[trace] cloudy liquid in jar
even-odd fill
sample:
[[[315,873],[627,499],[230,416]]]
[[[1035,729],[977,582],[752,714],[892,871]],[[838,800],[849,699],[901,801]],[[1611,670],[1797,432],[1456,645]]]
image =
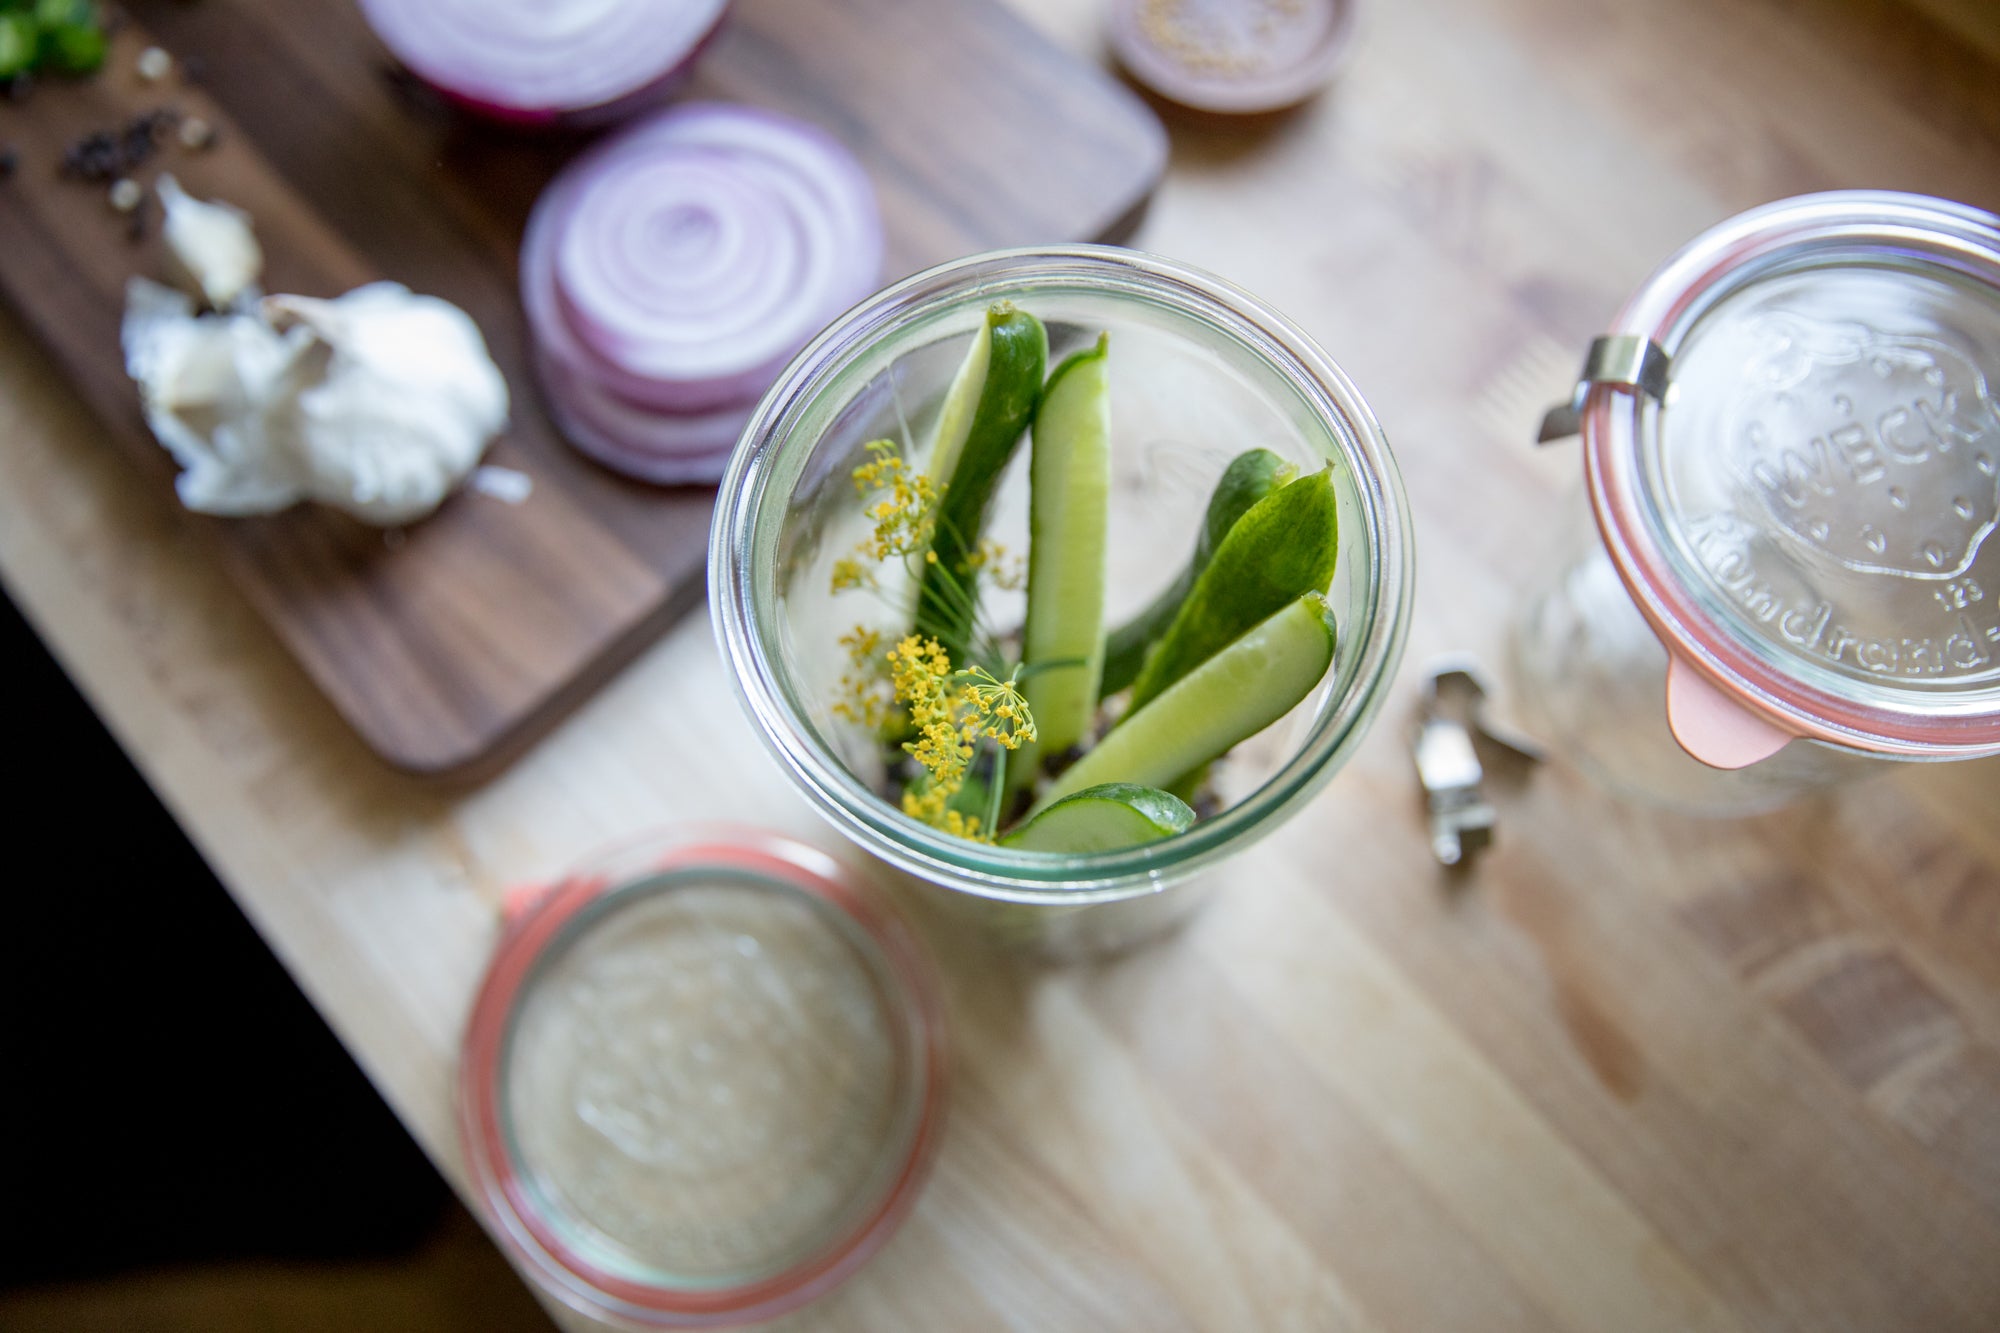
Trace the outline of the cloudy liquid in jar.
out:
[[[723,880],[706,872],[694,881],[663,877],[658,892],[626,894],[612,911],[579,919],[566,946],[551,950],[520,1004],[507,1049],[501,1083],[509,1134],[527,1183],[568,1244],[611,1273],[717,1288],[759,1280],[807,1257],[886,1195],[912,1129],[907,1092],[908,1069],[880,960],[853,923],[807,895],[762,880]]]

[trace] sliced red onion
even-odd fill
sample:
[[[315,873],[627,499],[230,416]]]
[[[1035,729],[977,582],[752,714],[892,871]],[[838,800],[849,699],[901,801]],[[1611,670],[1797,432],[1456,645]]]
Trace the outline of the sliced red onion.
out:
[[[567,440],[577,449],[607,466],[639,479],[660,484],[709,483],[719,478],[755,406],[755,401],[700,413],[666,413],[625,402],[587,379],[578,378],[562,366],[541,358],[537,366],[551,415]]]
[[[632,453],[703,459],[719,477],[722,460],[711,458],[717,421],[740,422],[793,355],[836,315],[872,291],[879,278],[884,239],[872,189],[857,163],[837,142],[812,126],[760,110],[706,102],[682,106],[642,120],[580,158],[552,182],[532,212],[522,249],[523,298],[551,398],[570,407],[567,416]]]
[[[408,68],[450,98],[480,113],[519,123],[545,123],[558,120],[604,123],[654,103],[679,80],[721,20],[728,0],[361,0],[361,8],[380,39]]]

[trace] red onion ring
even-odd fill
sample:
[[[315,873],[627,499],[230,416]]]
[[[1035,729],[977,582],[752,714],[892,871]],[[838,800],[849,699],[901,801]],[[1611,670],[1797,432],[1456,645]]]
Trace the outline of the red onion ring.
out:
[[[383,43],[409,69],[451,99],[475,111],[503,120],[532,124],[563,120],[604,123],[659,100],[684,74],[721,19],[728,0],[509,0],[360,0],[363,13]]]
[[[554,180],[533,209],[522,248],[522,295],[549,397],[569,410],[560,415],[597,439],[584,450],[617,467],[609,454],[678,460],[661,466],[681,479],[698,456],[712,479],[722,472],[715,441],[722,420],[742,421],[792,356],[837,314],[872,291],[879,279],[884,239],[871,185],[855,161],[837,142],[812,126],[757,109],[698,102],[647,117],[585,154]]]
[[[711,483],[719,478],[755,406],[755,401],[703,413],[669,414],[625,402],[586,379],[574,378],[569,370],[541,357],[536,365],[552,419],[574,448],[612,469],[655,484]]]

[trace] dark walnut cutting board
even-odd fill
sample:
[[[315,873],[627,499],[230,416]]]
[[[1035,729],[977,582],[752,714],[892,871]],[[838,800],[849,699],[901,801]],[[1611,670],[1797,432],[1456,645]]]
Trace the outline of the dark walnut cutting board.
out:
[[[163,275],[158,239],[131,240],[100,187],[56,178],[63,147],[81,135],[168,103],[213,122],[220,143],[203,154],[169,146],[140,178],[170,169],[196,196],[225,198],[252,213],[267,259],[265,289],[325,296],[383,277],[458,303],[478,321],[514,392],[513,423],[486,461],[528,473],[534,490],[522,505],[462,492],[428,520],[388,535],[313,506],[253,520],[194,517],[243,591],[365,740],[391,764],[414,772],[477,778],[505,762],[702,597],[712,492],[706,488],[655,489],[624,481],[574,454],[551,430],[528,371],[514,275],[518,238],[539,189],[585,140],[522,137],[453,118],[388,74],[387,57],[348,0],[137,2],[103,74],[81,83],[44,83],[20,104],[0,103],[0,142],[17,148],[19,169],[0,186],[0,291],[47,345],[149,483],[167,494],[174,468],[144,427],[117,337],[127,277]],[[868,168],[886,216],[889,280],[963,253],[1016,244],[1119,238],[1131,230],[1164,166],[1165,140],[1154,117],[1123,87],[1062,51],[990,0],[739,0],[684,95],[762,104],[817,122],[843,140]],[[143,82],[132,65],[149,41],[196,62],[196,81]]]

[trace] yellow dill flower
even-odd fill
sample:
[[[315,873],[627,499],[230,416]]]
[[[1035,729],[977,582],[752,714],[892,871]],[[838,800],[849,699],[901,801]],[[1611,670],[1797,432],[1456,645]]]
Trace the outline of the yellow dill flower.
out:
[[[883,651],[879,634],[859,627],[839,640],[848,651],[852,669],[843,675],[833,714],[887,732],[897,704],[908,710],[908,728],[916,737],[901,744],[924,772],[901,793],[903,813],[959,837],[981,839],[981,819],[947,808],[962,789],[979,740],[990,737],[1009,750],[1035,738],[1034,722],[1012,678],[1003,683],[982,669],[956,672],[946,649],[936,640],[910,635]],[[833,592],[879,587],[875,572],[864,563],[919,556],[932,565],[939,559],[931,549],[939,494],[929,476],[912,471],[892,440],[881,439],[864,446],[868,458],[850,474],[873,532],[847,557],[834,562],[831,579]],[[1005,549],[985,542],[971,563],[1001,565]],[[1000,572],[994,580],[1003,588],[1022,587],[1025,572]]]
[[[954,791],[962,782],[965,765],[972,751],[957,727],[950,684],[953,673],[948,653],[936,640],[908,635],[886,653],[895,700],[909,707],[911,722],[920,734],[915,742],[905,742],[904,748],[925,767],[934,786],[951,786]]]
[[[1029,705],[1017,686],[1015,674],[1005,681],[998,680],[982,667],[976,665],[961,674],[969,678],[963,690],[972,709],[978,735],[992,738],[1009,750],[1017,749],[1021,744],[1036,741],[1038,733]]]
[[[937,495],[935,485],[927,474],[912,472],[892,440],[881,439],[864,446],[871,459],[855,468],[851,474],[858,494],[880,496],[863,511],[874,531],[858,550],[877,560],[906,557],[926,551],[932,541]]]
[[[902,472],[904,465],[894,441],[885,438],[870,442],[863,446],[865,451],[871,455],[870,461],[856,467],[851,474],[858,494],[865,495],[872,489],[882,489],[890,484],[889,478]]]
[[[1010,751],[1037,738],[1032,714],[1013,677],[1003,682],[978,665],[962,672],[954,670],[948,652],[935,640],[909,634],[884,653],[895,702],[906,705],[918,737],[902,746],[925,770],[923,779],[903,791],[901,806],[907,815],[959,836],[979,839],[980,820],[946,807],[962,789],[979,739],[989,737]]]
[[[887,728],[894,699],[880,632],[858,625],[837,641],[847,650],[850,668],[841,678],[840,693],[830,710],[836,716],[878,732]]]
[[[919,738],[913,742],[906,742],[904,746],[933,776],[935,782],[948,782],[962,778],[965,766],[973,754],[973,747],[966,743],[958,727],[948,720],[937,720],[923,726]]]
[[[896,699],[908,705],[918,727],[949,714],[947,691],[953,672],[948,652],[934,639],[908,635],[885,653],[889,666]]]
[[[1024,558],[1013,557],[1005,545],[991,538],[982,538],[977,549],[967,559],[966,564],[975,571],[983,571],[994,586],[1007,591],[1018,591],[1026,587],[1027,563]]]
[[[913,787],[904,791],[901,802],[904,813],[910,817],[938,828],[948,834],[970,840],[991,842],[991,836],[981,834],[982,821],[980,817],[947,808],[947,802],[957,791],[928,785],[922,792]]]
[[[867,662],[875,662],[879,667],[882,663],[877,661],[881,648],[881,632],[857,624],[854,629],[837,641],[848,650],[850,659],[857,666]]]
[[[940,824],[947,812],[945,806],[950,794],[935,786],[926,786],[921,792],[914,786],[905,789],[901,799],[902,809],[907,816],[925,823]]]
[[[962,788],[976,733],[968,734],[962,725],[959,691],[953,687],[954,673],[948,652],[935,640],[908,635],[886,653],[896,701],[907,706],[918,737],[902,746],[927,771],[923,792],[915,797],[905,792],[905,812],[941,828],[947,802]]]
[[[833,593],[858,589],[877,587],[876,574],[852,557],[836,560],[833,567],[831,581]]]

